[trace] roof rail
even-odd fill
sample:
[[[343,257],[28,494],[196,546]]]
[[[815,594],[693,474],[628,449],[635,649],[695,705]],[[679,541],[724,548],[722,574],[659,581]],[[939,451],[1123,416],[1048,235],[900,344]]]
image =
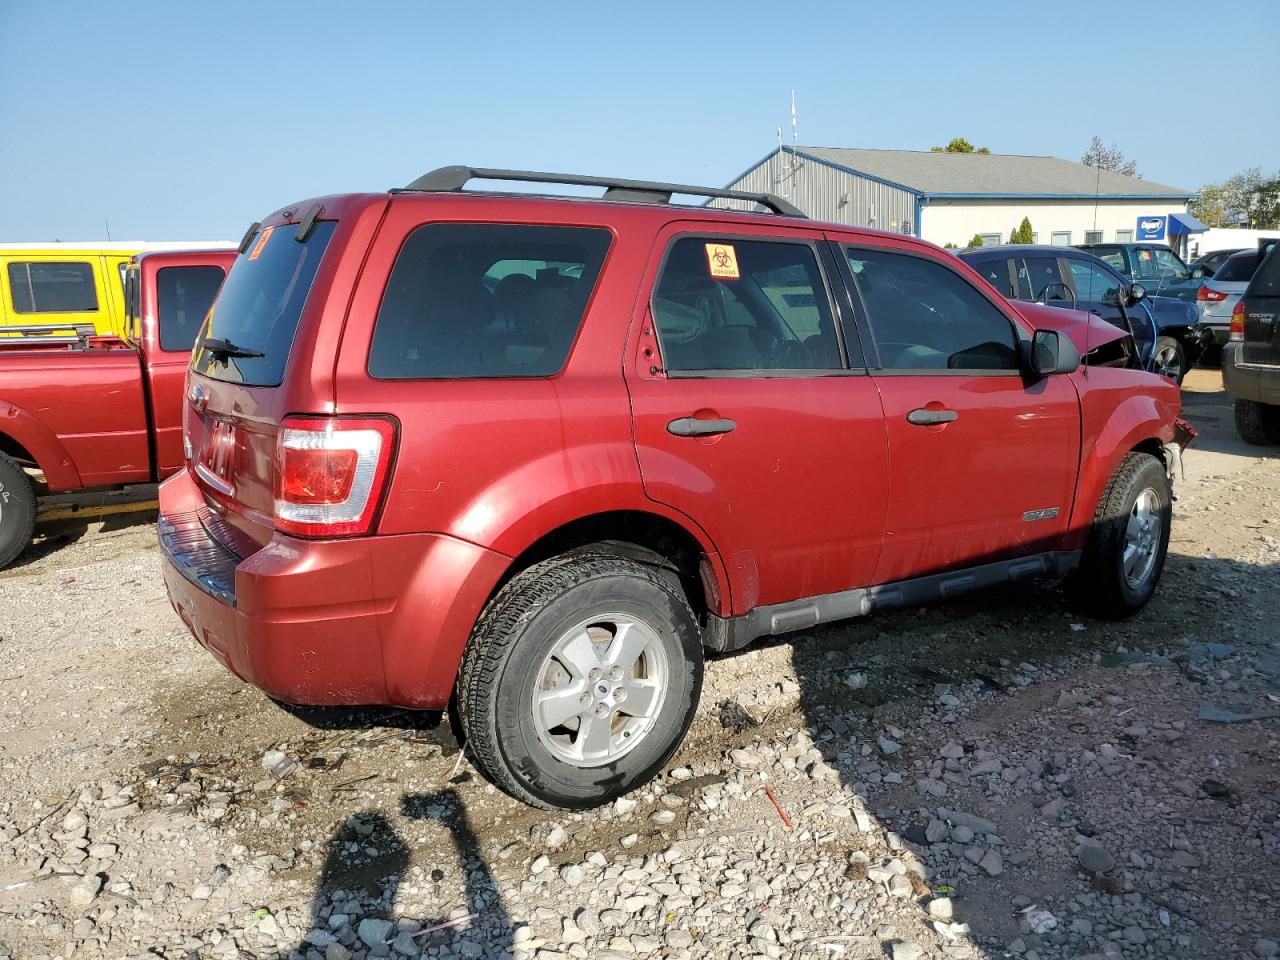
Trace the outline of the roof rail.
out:
[[[656,203],[669,203],[674,193],[755,202],[780,215],[803,218],[805,214],[789,202],[772,194],[678,184],[579,175],[490,168],[477,168],[455,165],[438,168],[419,177],[405,187],[391,192],[460,192],[471,179],[516,181],[581,186],[605,187],[604,199]]]

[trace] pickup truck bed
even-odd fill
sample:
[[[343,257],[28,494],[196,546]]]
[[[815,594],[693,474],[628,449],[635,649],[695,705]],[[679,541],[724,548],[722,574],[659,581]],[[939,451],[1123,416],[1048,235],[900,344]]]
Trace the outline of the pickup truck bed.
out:
[[[190,251],[142,254],[131,262],[125,283],[130,318],[128,337],[102,336],[86,325],[0,328],[0,568],[10,563],[29,542],[35,517],[35,496],[158,481],[177,471],[184,462],[181,429],[182,392],[191,345],[235,252]]]

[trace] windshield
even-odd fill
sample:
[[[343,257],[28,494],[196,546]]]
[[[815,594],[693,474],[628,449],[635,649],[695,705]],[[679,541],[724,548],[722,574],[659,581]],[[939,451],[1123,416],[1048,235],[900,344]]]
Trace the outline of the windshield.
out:
[[[280,384],[299,320],[319,264],[337,223],[319,220],[304,243],[295,242],[298,224],[287,224],[261,229],[236,261],[221,288],[196,343],[191,369],[210,378],[253,386],[275,386]],[[219,347],[232,349],[209,349],[208,341],[222,341]]]

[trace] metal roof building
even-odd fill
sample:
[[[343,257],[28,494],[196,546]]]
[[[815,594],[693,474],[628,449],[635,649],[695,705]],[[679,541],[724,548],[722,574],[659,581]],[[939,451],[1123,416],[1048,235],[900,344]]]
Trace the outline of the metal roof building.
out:
[[[966,245],[976,233],[987,243],[1005,242],[1024,216],[1030,220],[1038,242],[1061,244],[1159,239],[1176,246],[1178,238],[1199,224],[1184,213],[1195,192],[1052,157],[966,153],[785,146],[766,156],[729,184],[730,188],[773,193],[788,200],[814,219],[917,235],[940,244]],[[735,201],[714,201],[718,205],[735,205]]]

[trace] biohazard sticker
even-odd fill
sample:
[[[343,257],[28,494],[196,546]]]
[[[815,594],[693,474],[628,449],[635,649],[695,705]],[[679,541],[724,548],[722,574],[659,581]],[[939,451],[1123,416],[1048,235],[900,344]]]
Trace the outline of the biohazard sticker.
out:
[[[273,232],[274,227],[266,227],[263,231],[251,251],[248,259],[253,262],[259,257]]]
[[[732,245],[720,243],[707,243],[705,245],[711,277],[718,279],[739,279],[740,275],[735,249]]]

